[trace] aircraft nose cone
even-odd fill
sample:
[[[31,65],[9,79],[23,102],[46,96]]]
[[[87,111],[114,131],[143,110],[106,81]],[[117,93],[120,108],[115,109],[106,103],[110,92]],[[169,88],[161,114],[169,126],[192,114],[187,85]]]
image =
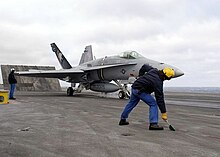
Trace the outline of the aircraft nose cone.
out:
[[[176,70],[175,71],[175,76],[173,77],[179,77],[185,74],[180,70],[178,69]]]

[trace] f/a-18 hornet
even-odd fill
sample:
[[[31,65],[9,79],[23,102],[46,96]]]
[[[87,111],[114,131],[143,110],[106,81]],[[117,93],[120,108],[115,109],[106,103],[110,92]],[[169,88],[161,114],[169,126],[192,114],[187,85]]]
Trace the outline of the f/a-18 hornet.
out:
[[[160,70],[166,67],[172,68],[175,72],[174,78],[185,74],[179,69],[173,66],[163,63],[148,59],[144,57],[135,51],[126,51],[120,54],[120,55],[101,58],[99,59],[93,59],[92,47],[87,45],[84,52],[82,55],[80,62],[78,66],[72,67],[63,54],[56,45],[55,43],[51,43],[52,51],[54,51],[63,69],[57,70],[49,70],[27,71],[19,71],[15,73],[22,76],[38,77],[53,78],[57,78],[73,84],[79,83],[78,87],[73,89],[73,87],[69,87],[67,90],[67,95],[70,96],[75,92],[80,92],[84,89],[99,92],[105,92],[103,93],[114,92],[120,90],[118,96],[122,99],[130,95],[127,89],[127,84],[122,85],[120,81],[123,80],[132,80],[127,83],[132,83],[133,78],[138,77],[139,71],[143,64],[148,64],[151,66]]]

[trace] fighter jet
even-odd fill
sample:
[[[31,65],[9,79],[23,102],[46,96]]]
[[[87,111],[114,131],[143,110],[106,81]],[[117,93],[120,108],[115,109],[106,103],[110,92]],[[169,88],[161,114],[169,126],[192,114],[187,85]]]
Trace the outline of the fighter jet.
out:
[[[67,95],[71,96],[75,93],[80,93],[83,89],[106,93],[119,91],[118,95],[120,99],[130,96],[129,90],[127,88],[127,84],[122,85],[119,80],[133,80],[138,77],[139,71],[143,64],[148,64],[151,66],[160,70],[166,67],[172,68],[175,72],[174,78],[184,75],[184,73],[179,69],[173,66],[163,63],[148,59],[144,57],[135,51],[127,51],[123,52],[119,55],[106,57],[98,59],[94,59],[92,51],[92,45],[86,46],[86,47],[78,66],[72,67],[63,54],[56,45],[55,43],[51,43],[52,51],[55,52],[62,69],[58,70],[48,70],[42,71],[44,70],[32,71],[20,71],[16,72],[17,75],[24,76],[35,77],[56,78],[70,83],[73,85],[67,89]],[[80,83],[77,88],[72,88],[76,83]],[[128,81],[128,83],[132,83],[132,81]]]

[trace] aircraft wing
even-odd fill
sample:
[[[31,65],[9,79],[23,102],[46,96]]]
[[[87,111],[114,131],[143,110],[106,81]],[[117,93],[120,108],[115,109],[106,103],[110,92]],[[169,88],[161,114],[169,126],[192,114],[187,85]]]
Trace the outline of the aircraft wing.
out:
[[[84,71],[77,69],[62,69],[60,70],[42,70],[26,71],[16,71],[15,74],[16,75],[32,77],[38,77],[55,78],[59,78],[74,77],[74,75],[76,75],[83,74],[84,72]]]
[[[90,67],[85,66],[87,67],[82,66],[69,69],[51,70],[41,70],[23,71],[17,71],[16,70],[15,75],[31,77],[39,77],[52,78],[56,78],[66,80],[78,80],[83,77],[85,73],[96,70],[103,69],[111,68],[116,67],[127,66],[131,65],[135,65],[138,63],[126,63],[124,64],[119,64],[105,65]]]
[[[132,65],[136,65],[138,63],[126,63],[124,64],[118,64],[104,65],[97,66],[91,67],[84,67],[80,69],[84,71],[86,72],[94,70],[103,69],[115,67],[126,66]]]

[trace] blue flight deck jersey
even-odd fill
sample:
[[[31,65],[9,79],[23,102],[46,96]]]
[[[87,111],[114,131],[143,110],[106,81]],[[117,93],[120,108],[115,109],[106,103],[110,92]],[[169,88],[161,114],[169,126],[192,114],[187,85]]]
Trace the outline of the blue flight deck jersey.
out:
[[[166,112],[166,108],[164,99],[163,88],[163,81],[159,76],[159,70],[150,66],[151,65],[145,64],[144,64],[139,71],[139,75],[140,77],[133,83],[132,88],[140,90],[140,93],[144,92],[150,94],[153,92],[154,92],[157,103],[158,106],[162,114]]]

